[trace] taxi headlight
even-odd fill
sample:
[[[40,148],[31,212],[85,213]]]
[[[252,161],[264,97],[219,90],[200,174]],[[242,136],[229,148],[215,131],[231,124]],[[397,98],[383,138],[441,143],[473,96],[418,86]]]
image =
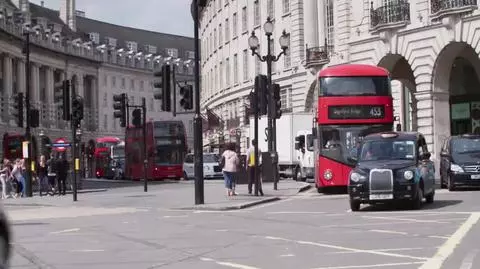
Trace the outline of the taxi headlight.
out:
[[[358,182],[362,180],[365,180],[366,178],[366,177],[356,172],[352,172],[350,175],[350,180],[354,182]]]
[[[324,175],[325,180],[331,180],[333,178],[333,174],[330,169],[326,169],[328,170],[325,170]]]
[[[412,171],[408,170],[404,172],[404,178],[407,180],[412,180],[414,177],[414,173]]]
[[[450,167],[450,171],[454,172],[458,172],[463,173],[464,171],[462,167],[456,164],[451,164]]]

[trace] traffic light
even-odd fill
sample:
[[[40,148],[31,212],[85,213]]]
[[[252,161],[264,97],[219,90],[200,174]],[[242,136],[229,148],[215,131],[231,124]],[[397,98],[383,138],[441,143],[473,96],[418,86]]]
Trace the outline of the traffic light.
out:
[[[268,93],[267,89],[268,81],[267,76],[263,75],[257,75],[255,78],[255,83],[254,87],[257,94],[257,102],[258,114],[259,116],[268,114],[267,113],[268,97],[267,99]]]
[[[30,126],[31,128],[35,128],[39,127],[40,123],[40,111],[37,109],[30,109],[29,115],[28,115],[30,122]]]
[[[136,127],[141,127],[142,125],[142,110],[138,108],[136,109],[134,109],[132,113],[132,124]]]
[[[280,89],[280,85],[278,84],[272,84],[271,87],[272,87],[270,91],[272,94],[272,103],[269,109],[269,111],[271,111],[270,117],[273,119],[277,119],[281,118],[282,113],[281,108],[281,102]]]
[[[154,99],[162,101],[161,108],[164,111],[171,111],[171,87],[170,83],[171,71],[169,65],[163,65],[161,71],[154,72],[154,77],[159,80],[154,82],[154,88],[156,88],[154,94]]]
[[[70,120],[70,80],[64,80],[56,83],[54,87],[54,102],[60,104],[59,107],[62,112],[62,119],[68,121]]]
[[[180,88],[180,93],[182,97],[180,101],[180,105],[186,110],[190,110],[193,109],[193,86],[191,85],[185,85]]]
[[[18,127],[23,127],[24,115],[24,96],[23,92],[19,92],[13,96],[14,100],[13,105],[13,112],[12,114],[14,117]]]
[[[79,96],[75,96],[72,101],[72,119],[73,123],[77,126],[79,125],[84,116],[84,105],[83,98]]]
[[[114,118],[119,118],[120,120],[120,126],[122,127],[126,127],[126,119],[127,99],[127,95],[124,93],[121,94],[113,96],[113,100],[114,102],[113,107],[115,111],[114,112]]]

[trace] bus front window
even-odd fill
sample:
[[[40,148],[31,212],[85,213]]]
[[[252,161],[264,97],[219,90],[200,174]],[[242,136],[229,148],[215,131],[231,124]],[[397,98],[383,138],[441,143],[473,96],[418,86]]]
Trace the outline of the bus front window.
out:
[[[392,125],[374,125],[372,126],[320,126],[319,131],[320,129],[320,154],[325,157],[344,164],[350,165],[354,165],[351,159],[356,159],[361,139],[368,134],[392,130]]]
[[[167,138],[155,137],[156,143],[155,163],[159,165],[170,165],[175,164],[175,165],[183,163],[184,153],[184,145],[181,139],[177,138]]]
[[[388,77],[326,77],[320,79],[320,95],[323,96],[390,96],[391,92],[390,81]]]

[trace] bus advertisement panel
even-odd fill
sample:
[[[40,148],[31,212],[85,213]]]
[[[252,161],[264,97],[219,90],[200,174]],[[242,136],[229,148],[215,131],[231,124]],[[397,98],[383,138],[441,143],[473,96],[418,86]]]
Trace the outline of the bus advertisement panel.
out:
[[[146,141],[147,157],[147,178],[155,180],[168,178],[179,179],[183,178],[183,161],[187,150],[186,139],[186,133],[184,125],[182,121],[156,121],[147,123]],[[138,128],[133,127],[126,130],[125,145],[125,153],[126,157],[125,164],[125,177],[134,180],[139,180],[144,178],[143,133],[142,127]]]
[[[319,72],[318,81],[319,87],[317,117],[317,138],[315,178],[316,186],[319,192],[323,191],[325,187],[346,187],[349,182],[348,178],[356,159],[356,150],[362,137],[371,133],[392,130],[394,118],[393,113],[393,101],[391,93],[391,85],[388,71],[376,66],[353,64],[346,64],[327,68]]]

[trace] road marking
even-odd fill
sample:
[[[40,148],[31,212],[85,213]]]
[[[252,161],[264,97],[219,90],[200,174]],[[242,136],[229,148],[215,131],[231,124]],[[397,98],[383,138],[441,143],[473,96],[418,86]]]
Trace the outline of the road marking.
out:
[[[391,248],[389,249],[369,249],[372,251],[388,252],[389,251],[404,251],[417,250],[426,249],[424,248]],[[336,252],[327,252],[324,254],[344,254],[355,253],[357,252],[347,251],[338,251]]]
[[[189,216],[187,215],[177,215],[173,216],[163,216],[163,218],[184,218]]]
[[[338,216],[344,216],[347,214],[339,213],[335,213],[331,214],[326,214],[325,216],[329,217]]]
[[[448,222],[444,222],[433,220],[421,220],[409,218],[404,218],[386,217],[382,217],[366,216],[362,216],[362,218],[373,219],[380,219],[389,220],[406,221],[410,222],[427,223],[431,223],[444,224],[448,224]]]
[[[470,251],[462,262],[460,269],[471,269],[473,265],[473,262],[475,258],[479,251],[479,249],[475,249]]]
[[[79,228],[74,228],[72,229],[68,229],[59,231],[51,232],[49,233],[52,234],[61,234],[65,233],[76,232],[80,230]]]
[[[228,262],[224,262],[216,260],[209,258],[201,257],[200,260],[207,262],[211,262],[228,267],[240,269],[259,269],[261,268],[249,266],[235,263]]]
[[[226,229],[219,229],[214,231],[221,232],[228,232],[228,230]]]
[[[267,214],[324,214],[327,212],[317,212],[313,211],[309,212],[305,211],[301,212],[303,211],[280,211],[278,212],[267,212]]]
[[[84,253],[93,252],[103,252],[106,250],[100,249],[81,249],[79,250],[71,250],[68,252],[80,252]]]
[[[446,239],[450,238],[447,236],[439,236],[434,235],[430,236],[427,237],[433,238]]]
[[[470,215],[470,216],[458,229],[440,248],[435,255],[418,269],[440,269],[445,260],[451,255],[458,244],[460,244],[465,235],[469,232],[472,227],[479,221],[480,217],[480,213],[475,213]]]
[[[406,255],[376,251],[360,249],[345,247],[333,245],[307,241],[300,241],[283,238],[277,237],[267,236],[263,237],[266,239],[273,240],[278,240],[282,241],[291,242],[304,245],[309,245],[327,248],[329,248],[346,251],[350,251],[358,253],[365,253],[377,255],[394,257],[401,258],[407,258],[421,260],[427,260],[429,259],[425,257],[421,257]]]
[[[370,223],[352,224],[336,225],[332,225],[320,226],[317,228],[329,228],[346,227],[353,227],[362,226],[360,227],[367,226],[386,225],[405,224],[411,223],[412,222],[404,221],[397,221],[395,222],[386,222]]]
[[[409,234],[405,232],[401,232],[389,230],[368,230],[371,232],[383,233],[396,234],[407,235]]]
[[[363,265],[346,266],[330,267],[326,267],[314,268],[317,269],[346,269],[365,268],[371,268],[388,267],[397,266],[408,265],[421,264],[424,262],[409,262],[407,263],[391,263],[383,264]]]
[[[280,257],[293,257],[296,255],[292,254],[282,254],[284,255],[280,255]]]

